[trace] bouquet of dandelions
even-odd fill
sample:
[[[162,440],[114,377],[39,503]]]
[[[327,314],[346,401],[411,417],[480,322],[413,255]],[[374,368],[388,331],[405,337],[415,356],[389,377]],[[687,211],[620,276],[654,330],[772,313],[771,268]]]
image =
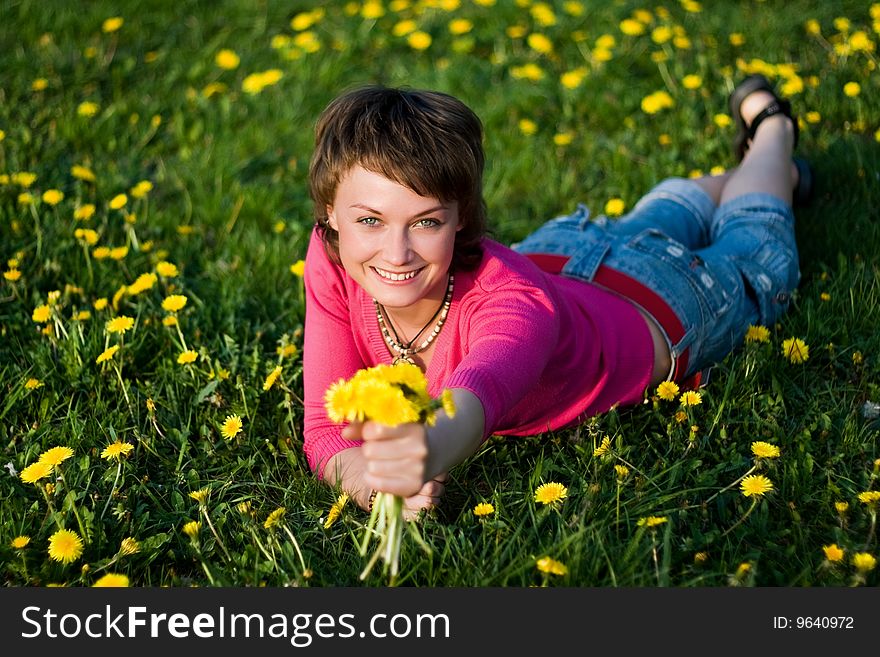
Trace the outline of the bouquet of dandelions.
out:
[[[395,365],[380,365],[359,371],[349,380],[340,380],[329,387],[325,395],[325,405],[329,418],[336,423],[372,421],[389,426],[417,422],[432,426],[436,420],[436,411],[442,408],[450,418],[456,414],[451,392],[445,389],[439,398],[432,398],[428,392],[426,377],[415,364],[403,362]],[[392,582],[399,571],[399,557],[403,532],[406,527],[420,546],[430,555],[430,549],[419,534],[415,523],[407,523],[404,518],[404,499],[399,496],[378,492],[375,497],[360,548],[360,556],[365,557],[371,538],[375,537],[379,544],[360,575],[361,581],[366,578],[379,558],[383,560],[385,574],[390,570]]]

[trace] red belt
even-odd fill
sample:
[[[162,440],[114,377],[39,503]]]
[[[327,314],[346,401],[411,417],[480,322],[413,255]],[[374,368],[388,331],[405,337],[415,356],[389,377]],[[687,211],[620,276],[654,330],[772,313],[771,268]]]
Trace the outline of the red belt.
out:
[[[679,319],[666,302],[652,290],[630,276],[600,264],[591,281],[636,303],[651,315],[663,329],[674,346],[684,337],[685,331]],[[525,254],[529,259],[545,272],[559,275],[570,258],[566,256],[547,254]],[[675,359],[675,366],[671,380],[677,380],[686,373],[689,356],[689,349],[685,349],[683,353]],[[681,384],[684,389],[699,387],[702,372],[697,372]]]

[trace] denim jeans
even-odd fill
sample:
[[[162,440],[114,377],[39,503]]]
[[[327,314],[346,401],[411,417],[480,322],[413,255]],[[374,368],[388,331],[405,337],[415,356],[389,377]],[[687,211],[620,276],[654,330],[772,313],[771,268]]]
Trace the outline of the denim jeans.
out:
[[[800,278],[792,208],[782,200],[766,193],[745,194],[716,207],[710,197],[693,180],[669,177],[640,199],[631,212],[614,221],[603,216],[591,221],[588,208],[580,204],[573,214],[552,219],[512,248],[522,254],[551,254],[569,258],[561,274],[591,282],[600,264],[623,273],[643,284],[662,298],[682,324],[685,335],[673,345],[669,340],[673,360],[689,349],[685,377],[717,363],[741,344],[749,324],[772,326],[785,311]]]

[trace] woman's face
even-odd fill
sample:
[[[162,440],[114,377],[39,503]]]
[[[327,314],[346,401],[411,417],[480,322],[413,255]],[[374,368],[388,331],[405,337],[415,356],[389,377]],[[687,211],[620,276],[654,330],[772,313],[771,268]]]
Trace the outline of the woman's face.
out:
[[[444,203],[435,198],[421,196],[410,189],[377,173],[355,166],[343,178],[338,185],[333,205],[327,209],[329,225],[338,232],[340,260],[347,273],[373,298],[388,309],[396,310],[399,316],[407,315],[415,321],[424,315],[426,321],[434,314],[446,291],[447,275],[453,255],[456,232],[461,228],[457,202]]]

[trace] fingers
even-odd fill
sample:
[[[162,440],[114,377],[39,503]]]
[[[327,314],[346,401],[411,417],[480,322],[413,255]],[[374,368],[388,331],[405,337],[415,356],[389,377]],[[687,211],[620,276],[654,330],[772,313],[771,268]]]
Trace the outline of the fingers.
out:
[[[362,438],[363,423],[359,422],[352,422],[344,427],[341,432],[342,437],[348,440],[357,440]]]

